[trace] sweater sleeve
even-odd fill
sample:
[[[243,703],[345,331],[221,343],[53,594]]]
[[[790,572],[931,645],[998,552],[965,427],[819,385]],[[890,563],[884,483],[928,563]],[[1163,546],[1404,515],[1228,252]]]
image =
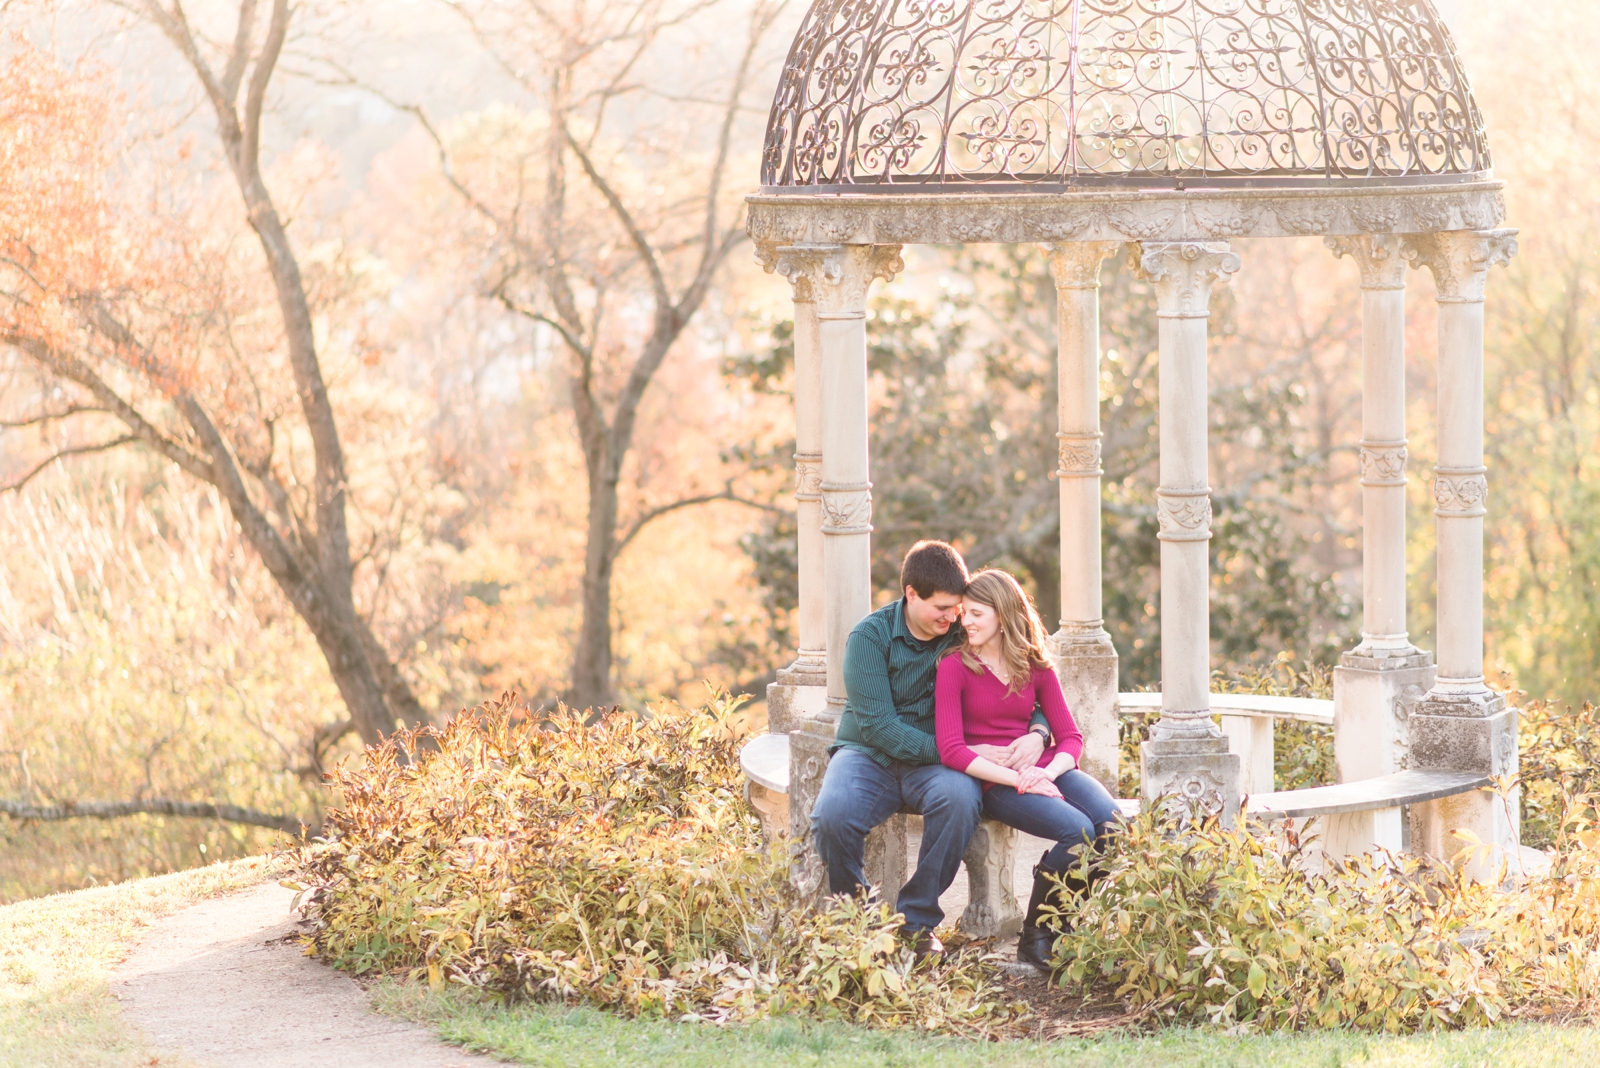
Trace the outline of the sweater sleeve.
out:
[[[1046,667],[1036,667],[1033,673],[1034,685],[1039,702],[1054,735],[1054,744],[1046,747],[1039,760],[1039,766],[1045,766],[1059,752],[1065,752],[1073,758],[1075,764],[1080,760],[1084,745],[1084,739],[1065,701],[1058,677],[1053,670]]]
[[[963,702],[963,674],[968,672],[959,655],[949,655],[941,662],[937,671],[935,691],[935,738],[942,763],[955,770],[965,772],[976,757],[975,752],[966,744]]]
[[[854,710],[863,742],[891,759],[919,765],[937,763],[938,755],[934,739],[923,730],[905,722],[895,711],[888,673],[888,651],[870,635],[865,627],[858,625],[851,633],[846,644],[843,673],[849,707]]]

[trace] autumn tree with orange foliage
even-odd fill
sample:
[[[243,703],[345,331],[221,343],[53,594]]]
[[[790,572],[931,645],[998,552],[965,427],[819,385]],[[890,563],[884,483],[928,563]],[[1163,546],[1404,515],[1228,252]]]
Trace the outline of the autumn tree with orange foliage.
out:
[[[0,123],[0,342],[29,361],[40,376],[35,409],[11,424],[69,423],[71,441],[11,484],[14,489],[56,458],[138,444],[218,490],[240,531],[315,638],[350,716],[324,729],[331,738],[353,728],[368,744],[424,715],[415,695],[356,603],[346,456],[324,372],[300,260],[262,170],[262,115],[293,17],[288,0],[240,0],[225,45],[195,27],[181,4],[131,0],[124,6],[157,28],[191,72],[212,116],[217,142],[260,250],[240,269],[238,249],[215,247],[181,210],[149,210],[163,201],[162,184],[129,165],[113,138],[114,87],[106,71],[83,63],[68,70],[21,38],[13,38]],[[259,291],[275,296],[275,313],[242,317]],[[297,466],[297,452],[308,447],[311,462]]]

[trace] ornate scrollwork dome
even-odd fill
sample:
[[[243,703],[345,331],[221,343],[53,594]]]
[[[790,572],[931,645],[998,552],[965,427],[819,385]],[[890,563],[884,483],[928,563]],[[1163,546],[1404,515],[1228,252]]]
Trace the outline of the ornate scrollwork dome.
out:
[[[763,192],[925,192],[1113,186],[1289,186],[1356,181],[1372,185],[1488,178],[1490,159],[1483,124],[1449,34],[1429,0],[814,0],[790,51],[769,119],[762,168]]]

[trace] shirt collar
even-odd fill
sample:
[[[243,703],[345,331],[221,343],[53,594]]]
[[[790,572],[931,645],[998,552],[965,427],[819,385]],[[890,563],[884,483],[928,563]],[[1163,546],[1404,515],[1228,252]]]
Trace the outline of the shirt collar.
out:
[[[924,648],[944,642],[949,643],[952,638],[964,639],[964,630],[959,618],[944,635],[937,635],[932,639],[925,641],[916,637],[910,630],[905,619],[906,605],[904,596],[896,602],[890,638],[902,638],[919,648]]]
[[[891,632],[891,638],[903,638],[922,645],[921,640],[911,633],[905,619],[906,607],[905,596],[896,602],[896,609],[893,614],[893,620]]]

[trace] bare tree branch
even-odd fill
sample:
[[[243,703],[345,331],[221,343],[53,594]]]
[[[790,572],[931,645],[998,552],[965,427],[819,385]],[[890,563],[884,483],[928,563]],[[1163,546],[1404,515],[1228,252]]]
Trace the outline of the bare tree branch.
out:
[[[9,429],[17,429],[65,419],[79,414],[90,413],[110,413],[110,408],[94,405],[73,405],[61,411],[46,412],[21,420],[0,420],[0,428]]]
[[[116,819],[139,814],[157,814],[191,818],[212,819],[266,828],[299,837],[303,827],[308,838],[319,832],[320,826],[307,825],[297,817],[266,813],[230,804],[210,802],[188,802],[157,798],[109,802],[68,802],[44,806],[0,798],[0,812],[14,819],[50,822],[79,818]]]
[[[19,479],[0,486],[0,493],[14,492],[20,490],[32,479],[57,461],[71,456],[92,454],[107,451],[140,440],[134,435],[124,435],[108,441],[86,445],[69,447],[57,451],[46,459],[38,463]]]
[[[735,494],[730,488],[721,492],[682,499],[650,510],[638,517],[618,542],[616,551],[619,555],[647,524],[670,513],[693,506],[720,501],[725,501],[779,514],[788,514],[787,510],[775,505]]]
[[[591,156],[577,140],[569,128],[563,124],[562,131],[568,146],[574,153],[586,175],[608,205],[634,245],[649,274],[658,309],[672,307],[673,303],[660,262],[649,239],[622,201],[620,196],[599,171]]]
[[[15,347],[55,374],[83,386],[142,441],[195,477],[211,483],[211,460],[195,453],[162,432],[124,399],[90,367],[81,360],[61,352],[33,338],[12,334],[0,334],[0,343]]]

